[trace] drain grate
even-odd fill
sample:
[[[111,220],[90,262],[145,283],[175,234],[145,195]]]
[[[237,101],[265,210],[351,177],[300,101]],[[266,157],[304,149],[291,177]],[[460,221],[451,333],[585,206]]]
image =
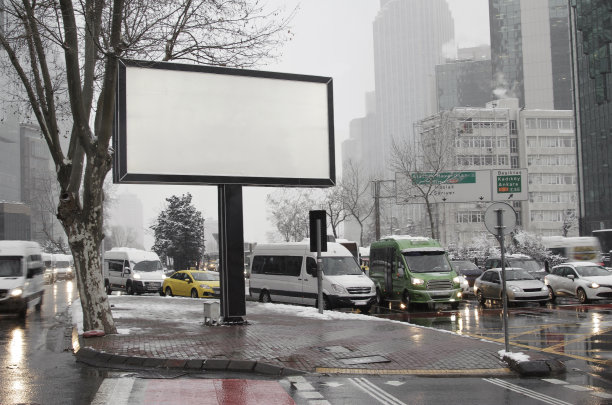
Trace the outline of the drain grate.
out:
[[[345,347],[341,346],[330,346],[328,347],[320,347],[319,350],[323,352],[334,353],[350,353],[351,351]]]
[[[369,356],[349,358],[339,359],[343,364],[349,365],[368,364],[375,363],[387,363],[392,361],[382,356],[378,355],[373,356]]]

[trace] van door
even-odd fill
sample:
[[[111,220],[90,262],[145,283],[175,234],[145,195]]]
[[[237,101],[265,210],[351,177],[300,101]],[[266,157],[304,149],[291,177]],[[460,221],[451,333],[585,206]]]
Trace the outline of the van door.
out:
[[[318,280],[316,276],[317,272],[317,264],[315,258],[311,257],[306,257],[305,265],[302,271],[301,277],[302,285],[302,304],[314,306],[316,304],[318,297]]]
[[[111,259],[107,259],[108,267],[108,272],[109,282],[112,287],[123,287],[122,273],[123,275],[123,260]]]

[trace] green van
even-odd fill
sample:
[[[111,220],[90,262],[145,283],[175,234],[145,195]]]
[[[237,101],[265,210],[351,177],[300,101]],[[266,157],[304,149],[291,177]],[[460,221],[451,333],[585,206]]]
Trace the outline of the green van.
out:
[[[379,305],[387,301],[400,301],[407,307],[415,303],[449,303],[453,309],[457,308],[462,298],[460,279],[451,266],[446,252],[435,239],[423,237],[401,236],[394,236],[384,238],[370,245],[370,271],[369,275],[376,285],[376,298]]]

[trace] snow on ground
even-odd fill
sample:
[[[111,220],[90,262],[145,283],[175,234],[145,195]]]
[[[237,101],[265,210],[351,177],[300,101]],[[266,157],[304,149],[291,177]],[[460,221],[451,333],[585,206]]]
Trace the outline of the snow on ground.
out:
[[[527,355],[521,352],[514,353],[512,352],[506,352],[505,350],[501,350],[497,352],[499,354],[501,359],[508,358],[517,362],[518,363],[522,362],[529,361],[530,357]]]

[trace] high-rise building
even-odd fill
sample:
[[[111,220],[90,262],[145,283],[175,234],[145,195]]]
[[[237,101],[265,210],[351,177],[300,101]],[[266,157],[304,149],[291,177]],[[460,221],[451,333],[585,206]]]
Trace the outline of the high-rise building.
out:
[[[571,87],[571,62],[569,40],[568,7],[567,0],[489,0],[491,53],[493,79],[497,97],[514,97],[519,99],[519,105],[528,109],[572,110]]]
[[[573,79],[578,150],[581,234],[590,235],[592,231],[597,229],[612,228],[612,178],[610,166],[612,161],[612,148],[610,144],[612,137],[612,63],[611,55],[612,33],[612,8],[609,1],[593,0],[571,0],[571,25],[573,57]]]
[[[435,66],[445,61],[445,54],[454,37],[454,22],[446,0],[380,0],[381,8],[375,19],[373,26],[376,106],[378,122],[378,143],[376,149],[368,151],[368,156],[381,174],[392,175],[387,166],[392,139],[414,139],[414,125],[416,121],[437,111],[435,88]]]
[[[447,61],[447,63],[435,66],[438,111],[448,110],[457,107],[484,107],[488,101],[492,98],[491,71],[491,60],[473,60],[465,60]]]

